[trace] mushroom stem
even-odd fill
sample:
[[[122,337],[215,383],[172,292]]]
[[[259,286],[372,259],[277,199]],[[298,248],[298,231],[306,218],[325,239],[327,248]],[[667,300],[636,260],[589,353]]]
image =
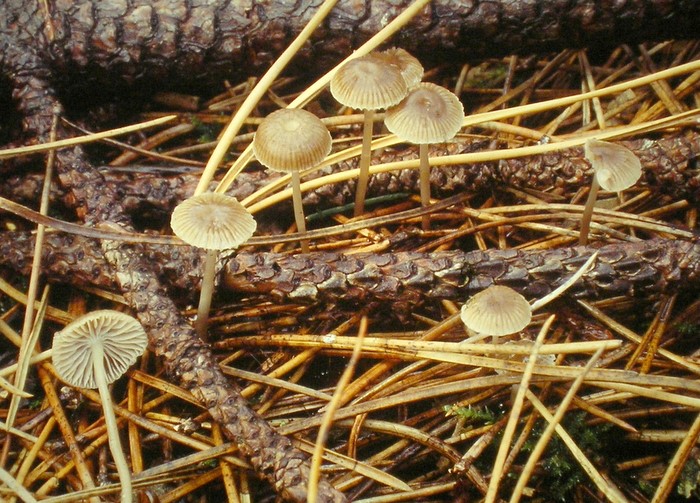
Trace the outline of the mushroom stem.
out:
[[[579,244],[583,246],[588,244],[588,237],[594,206],[597,199],[597,196],[600,186],[596,176],[594,174],[592,181],[591,188],[586,203],[582,216],[579,240]]]
[[[374,114],[374,110],[364,110],[363,136],[362,149],[360,161],[360,171],[357,183],[355,201],[355,206],[354,217],[361,216],[364,212],[365,195],[367,191],[369,176],[369,169],[371,157],[371,143],[373,132]]]
[[[419,148],[420,164],[419,170],[420,182],[420,194],[422,207],[426,207],[430,205],[431,190],[430,187],[430,169],[428,151],[429,144],[420,144]],[[426,231],[430,229],[430,215],[426,214],[422,218],[422,229]]]
[[[121,445],[118,428],[110,394],[104,369],[104,351],[101,343],[93,345],[92,352],[92,361],[96,382],[102,403],[108,436],[108,442],[117,470],[121,486],[121,503],[132,503],[132,487],[131,474]]]
[[[300,186],[300,174],[297,170],[291,172],[291,176],[292,194],[295,220],[298,232],[305,233],[306,231],[305,217],[302,202],[302,198]],[[309,253],[309,240],[302,240],[300,241],[302,253]]]
[[[202,283],[195,327],[197,335],[203,340],[207,340],[207,332],[209,315],[213,293],[217,259],[219,254],[218,250],[207,250],[206,255],[203,274]]]

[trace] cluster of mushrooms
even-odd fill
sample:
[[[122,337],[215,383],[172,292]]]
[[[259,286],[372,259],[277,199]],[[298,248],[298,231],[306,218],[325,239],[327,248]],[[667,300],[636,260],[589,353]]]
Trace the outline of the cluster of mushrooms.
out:
[[[364,201],[368,183],[375,110],[386,109],[386,128],[404,141],[420,145],[420,188],[422,205],[427,206],[430,202],[428,144],[449,141],[460,130],[464,117],[464,109],[458,97],[446,89],[431,83],[421,83],[423,68],[418,60],[403,49],[393,48],[352,59],[338,70],[330,84],[330,92],[340,104],[364,112],[362,151],[356,193],[355,216],[364,213]],[[252,236],[256,228],[255,220],[235,198],[218,193],[204,192],[188,199],[176,207],[171,218],[171,226],[175,234],[188,244],[207,250],[200,300],[195,325],[199,337],[206,338],[207,321],[213,292],[217,259],[222,250],[237,248]],[[270,113],[259,125],[253,140],[253,151],[257,161],[269,169],[290,174],[295,221],[298,232],[305,233],[306,227],[302,203],[300,172],[319,166],[332,150],[332,137],[326,126],[317,116],[303,109],[287,108]],[[302,253],[309,253],[309,240],[301,239]],[[430,221],[426,215],[422,226],[427,229]]]
[[[340,68],[331,82],[330,92],[341,105],[364,111],[362,151],[356,193],[355,216],[363,214],[368,181],[375,110],[385,109],[386,128],[403,141],[419,145],[421,203],[425,206],[430,204],[428,145],[452,140],[462,127],[465,112],[458,97],[443,87],[430,83],[422,83],[423,69],[418,60],[402,49],[391,49],[352,59]],[[121,312],[104,310],[90,313],[73,322],[55,335],[53,346],[53,362],[59,377],[71,386],[99,389],[111,450],[120,479],[122,503],[133,501],[130,471],[119,441],[119,434],[108,387],[126,371],[146,349],[147,336],[137,320]],[[182,202],[172,213],[171,226],[176,235],[190,245],[207,250],[195,328],[201,338],[206,339],[208,316],[214,287],[218,257],[222,250],[236,249],[247,241],[257,229],[255,219],[235,198],[215,192],[203,192]],[[253,141],[254,154],[259,162],[270,169],[290,173],[297,231],[304,233],[306,228],[300,189],[300,171],[319,166],[332,149],[331,134],[322,121],[312,113],[299,109],[282,109],[270,114],[259,125]],[[531,304],[523,297],[507,287],[491,286],[470,299],[462,309],[462,318],[468,329],[482,336],[498,337],[519,332],[529,325],[532,311],[551,299],[542,299]],[[586,242],[593,207],[599,186],[609,191],[620,191],[634,184],[641,175],[641,165],[632,152],[622,146],[592,139],[585,143],[585,154],[596,172],[581,226],[581,244]],[[302,252],[309,252],[308,240],[301,240]],[[422,227],[428,230],[430,223],[427,215],[422,222]],[[567,281],[567,288],[580,274]]]
[[[431,83],[422,83],[423,69],[419,61],[403,49],[395,48],[381,52],[369,54],[350,61],[340,68],[331,81],[330,92],[340,104],[364,111],[363,139],[355,201],[355,217],[364,212],[364,200],[368,185],[372,130],[375,110],[386,109],[385,124],[388,130],[404,141],[420,145],[420,189],[422,206],[427,206],[430,202],[428,148],[429,144],[445,142],[453,138],[461,128],[464,117],[464,109],[458,97],[447,89]],[[429,219],[423,219],[424,230],[429,227]]]

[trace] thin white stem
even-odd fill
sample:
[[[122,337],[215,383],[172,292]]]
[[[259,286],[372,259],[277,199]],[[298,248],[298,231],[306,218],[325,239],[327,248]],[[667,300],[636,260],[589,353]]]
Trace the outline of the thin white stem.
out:
[[[591,186],[582,217],[580,232],[579,243],[581,245],[588,245],[588,236],[594,208],[600,186],[597,179],[594,173]]]
[[[104,353],[103,348],[100,344],[96,344],[92,349],[92,358],[93,368],[98,389],[102,403],[108,436],[108,442],[117,470],[121,486],[121,503],[132,503],[132,487],[131,474],[121,445],[118,428],[106,377],[104,367]]]
[[[426,207],[430,205],[431,192],[430,183],[430,169],[428,153],[429,144],[420,144],[419,149],[420,164],[419,169],[421,206]],[[430,230],[430,215],[427,214],[422,216],[422,230]]]
[[[214,288],[214,284],[216,269],[216,265],[219,253],[217,250],[207,250],[204,267],[200,297],[195,325],[196,332],[201,339],[206,340],[207,334],[209,315]]]
[[[369,177],[369,169],[371,158],[371,143],[373,131],[374,115],[374,111],[365,109],[364,114],[362,151],[360,159],[359,174],[356,188],[354,216],[358,217],[364,213],[364,205],[367,189]]]
[[[305,218],[302,201],[300,176],[299,171],[292,171],[291,174],[292,196],[295,220],[298,232],[302,233],[306,232]],[[309,253],[309,240],[302,240],[300,241],[302,252],[305,253]]]

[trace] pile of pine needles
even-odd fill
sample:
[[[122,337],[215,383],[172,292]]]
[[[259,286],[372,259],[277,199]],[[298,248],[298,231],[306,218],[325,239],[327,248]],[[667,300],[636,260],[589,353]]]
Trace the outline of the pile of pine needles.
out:
[[[209,337],[225,373],[238,384],[254,409],[311,456],[334,485],[354,501],[471,501],[479,498],[548,501],[662,501],[699,495],[700,375],[697,295],[692,287],[648,297],[576,300],[566,295],[540,311],[524,331],[491,344],[464,346],[467,333],[459,317],[460,303],[427,299],[412,311],[393,310],[391,302],[352,306],[330,302],[309,303],[219,292],[215,299]],[[591,60],[585,51],[568,51],[543,57],[514,57],[428,68],[424,79],[452,89],[466,105],[465,126],[454,141],[494,146],[448,161],[453,164],[497,162],[505,156],[534,156],[581,145],[591,135],[616,141],[694,133],[700,101],[700,66],[684,68],[698,58],[698,43],[665,43],[644,48],[621,47]],[[251,107],[248,100],[260,82],[223,83],[217,96],[163,94],[154,98],[151,111],[132,117],[135,123],[174,117],[174,124],[128,133],[125,140],[89,146],[116,178],[190,176],[196,181],[204,170],[225,189],[241,170],[263,170],[250,160],[249,147],[256,126],[270,111],[299,102],[324,119],[334,137],[334,150],[325,165],[357,161],[361,118],[342,109],[319,84],[310,85],[301,76],[285,75],[269,82]],[[274,496],[189,393],[166,380],[159,362],[147,354],[113,389],[137,491],[148,501],[272,501]],[[467,191],[461,204],[432,214],[430,231],[420,231],[421,218],[388,220],[386,225],[344,232],[353,208],[320,207],[308,220],[315,231],[311,249],[345,253],[423,250],[551,249],[574,244],[588,186],[517,187],[494,184],[487,190]],[[11,434],[3,437],[0,464],[36,498],[65,502],[91,497],[114,499],[118,490],[97,393],[66,387],[37,362],[29,364],[29,396],[21,402]],[[681,199],[639,184],[621,194],[604,194],[595,218],[597,243],[629,238],[686,237],[696,229],[698,201]],[[52,334],[77,316],[97,307],[125,309],[116,291],[51,284],[37,302],[36,347],[49,348]],[[13,380],[26,300],[38,297],[35,283],[4,270],[0,324],[3,378]],[[257,237],[294,231],[287,178],[275,176],[242,201],[260,221]],[[417,194],[401,193],[371,201],[364,219],[421,207]],[[304,191],[354,180],[353,170],[305,178]],[[299,253],[298,241],[279,243],[268,240],[242,250]],[[390,155],[398,139],[377,128],[374,155]],[[103,483],[97,490],[74,492],[81,469]],[[6,229],[29,228],[25,220],[8,212],[2,219]],[[176,299],[186,315],[194,315],[193,298]],[[210,153],[228,132],[219,160],[212,163]],[[74,466],[69,450],[81,450],[85,466]],[[68,421],[76,437],[65,437],[56,423]],[[170,234],[167,218],[154,218],[160,233]],[[374,164],[373,174],[398,169],[394,164]],[[1,416],[7,414],[11,392],[3,391]],[[62,208],[51,208],[46,193],[41,204],[60,219]],[[640,215],[655,219],[658,226],[638,225]],[[401,169],[417,169],[417,158],[400,164]],[[223,130],[232,115],[240,118],[237,126]],[[555,359],[529,358],[534,350]],[[0,499],[14,501],[3,487]]]

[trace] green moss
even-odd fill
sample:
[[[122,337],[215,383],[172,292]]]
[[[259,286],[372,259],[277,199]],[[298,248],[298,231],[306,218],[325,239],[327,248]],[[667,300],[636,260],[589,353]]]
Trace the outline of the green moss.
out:
[[[542,469],[533,479],[533,485],[537,485],[537,495],[547,501],[571,501],[578,486],[587,482],[588,478],[568,449],[558,436],[554,435],[550,441],[541,462]],[[578,446],[594,464],[599,465],[604,456],[605,446],[609,444],[612,427],[609,423],[593,426],[586,424],[586,414],[581,412],[567,415],[562,425],[574,440]],[[523,446],[523,452],[531,452],[546,426],[545,422],[540,422],[537,426],[534,433]]]
[[[688,337],[692,337],[700,335],[700,324],[689,322],[685,322],[676,324],[676,329],[681,336]]]
[[[218,459],[210,459],[200,463],[200,467],[206,469],[212,469],[217,467],[219,462],[218,463]]]
[[[487,407],[471,407],[473,406],[461,407],[445,405],[443,408],[447,415],[454,415],[471,422],[481,423],[485,425],[494,423],[499,418],[499,414],[492,411]]]
[[[466,87],[479,88],[492,88],[501,86],[508,72],[508,65],[504,64],[485,64],[472,68],[469,72],[465,84]]]
[[[687,499],[700,497],[700,464],[697,459],[690,458],[686,463],[682,471],[677,484],[676,492]]]
[[[219,132],[219,128],[208,124],[206,124],[196,117],[192,117],[191,122],[194,127],[197,134],[199,133],[198,142],[203,144],[212,142],[216,140]]]
[[[650,498],[652,497],[656,490],[656,486],[652,483],[647,480],[642,478],[637,480],[637,486],[640,491],[645,495]]]

